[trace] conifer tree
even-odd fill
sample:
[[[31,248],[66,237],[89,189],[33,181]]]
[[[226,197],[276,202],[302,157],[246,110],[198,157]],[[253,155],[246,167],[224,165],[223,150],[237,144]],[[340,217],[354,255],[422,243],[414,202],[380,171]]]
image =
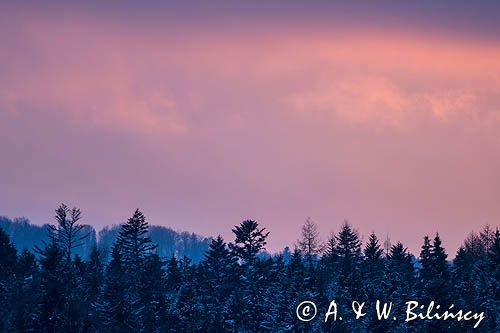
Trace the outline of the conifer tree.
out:
[[[500,230],[484,229],[480,234],[470,233],[450,264],[438,233],[434,239],[424,238],[418,262],[400,242],[393,244],[385,257],[376,234],[371,234],[363,251],[358,233],[346,222],[338,233],[330,237],[318,264],[311,265],[308,259],[319,254],[305,255],[299,248],[278,256],[258,253],[264,249],[268,233],[253,221],[246,221],[234,228],[236,241],[229,248],[220,236],[212,240],[202,262],[198,264],[186,257],[179,259],[173,256],[165,262],[155,253],[144,216],[138,210],[126,223],[113,247],[109,264],[103,263],[96,247],[85,260],[73,251],[75,242],[62,242],[56,234],[66,232],[62,225],[73,219],[68,209],[65,219],[63,207],[59,212],[61,225],[55,228],[46,246],[38,251],[38,259],[26,249],[18,257],[12,240],[0,229],[0,332],[93,332],[97,333],[120,332],[416,332],[471,332],[471,321],[419,320],[407,323],[403,320],[376,320],[374,310],[361,320],[354,320],[350,306],[351,300],[368,301],[366,308],[374,309],[372,301],[393,302],[391,315],[404,319],[407,300],[417,300],[423,304],[433,301],[445,309],[451,301],[457,309],[484,311],[485,317],[477,332],[497,332],[500,320]],[[325,312],[332,298],[336,300],[343,320],[324,322],[320,316],[310,322],[300,321],[295,314],[296,305],[305,300],[315,301],[320,314]]]
[[[65,256],[53,239],[40,253],[40,263],[41,269],[40,273],[41,297],[36,314],[36,322],[35,326],[37,331],[50,333],[57,332],[61,332],[68,328],[65,310],[65,306],[67,302],[66,290],[63,279],[65,268],[63,264]]]
[[[154,251],[157,247],[157,245],[152,244],[151,239],[147,236],[149,227],[144,215],[139,209],[136,209],[132,217],[128,219],[126,223],[122,225],[116,241],[120,249],[122,260],[126,265],[125,265],[131,274],[135,275],[140,272],[144,259]]]
[[[365,283],[364,284],[364,288],[367,296],[368,302],[367,306],[372,309],[374,309],[377,300],[383,299],[383,295],[381,286],[384,276],[384,268],[385,263],[384,252],[375,233],[371,233],[364,249],[364,257],[362,269]],[[378,318],[375,311],[368,311],[364,322],[366,326],[374,332],[383,332],[384,325]]]
[[[347,293],[352,299],[361,300],[363,299],[362,290],[362,278],[360,269],[361,261],[361,243],[359,236],[355,230],[353,230],[347,220],[343,224],[336,238],[337,244],[336,251],[339,257],[339,278],[338,283]]]
[[[219,235],[216,239],[212,240],[208,251],[202,264],[204,275],[204,281],[207,287],[207,291],[205,295],[205,304],[207,311],[208,326],[215,331],[219,332],[223,330],[228,310],[224,301],[230,297],[231,288],[235,282],[233,275],[235,267],[235,263],[222,237]]]
[[[266,239],[269,234],[264,228],[259,228],[258,223],[252,220],[245,220],[240,225],[233,228],[233,232],[235,235],[235,243],[229,245],[233,255],[240,259],[243,266],[240,272],[239,280],[242,293],[244,306],[241,310],[241,317],[245,319],[242,323],[243,325],[242,329],[251,332],[259,331],[259,326],[263,319],[263,315],[261,311],[264,281],[263,277],[263,273],[258,267],[257,254],[266,247]]]
[[[48,226],[50,239],[57,244],[66,257],[67,265],[69,268],[74,249],[82,245],[83,240],[89,236],[88,233],[83,233],[84,225],[79,224],[81,217],[81,210],[75,207],[70,210],[65,204],[61,204],[55,211],[55,217],[57,224]]]
[[[0,230],[0,282],[7,279],[13,274],[16,267],[17,259],[17,251],[15,247],[12,243],[9,237],[1,227]]]
[[[106,276],[102,296],[96,305],[100,315],[100,326],[103,327],[105,332],[120,333],[118,332],[129,333],[137,331],[137,318],[133,312],[127,293],[126,271],[123,265],[120,249],[116,244],[112,249],[111,260],[106,269]]]
[[[429,288],[430,295],[438,304],[447,305],[450,303],[450,291],[449,284],[450,276],[446,253],[441,241],[439,234],[436,235],[433,241],[431,252],[432,276]]]
[[[167,261],[166,266],[166,286],[167,290],[172,291],[178,290],[182,281],[182,273],[180,269],[178,260],[177,259],[173,254],[170,259]]]
[[[422,245],[420,254],[419,258],[419,262],[421,266],[420,270],[418,272],[418,287],[420,291],[421,302],[430,302],[432,299],[430,288],[434,273],[433,271],[432,246],[430,238],[427,236],[425,236],[423,245]]]
[[[90,254],[83,277],[83,289],[85,293],[85,303],[86,308],[85,319],[82,325],[84,326],[84,330],[88,332],[98,332],[99,316],[99,312],[97,308],[97,305],[102,292],[104,281],[104,269],[97,246],[94,246]]]
[[[394,315],[399,318],[404,318],[404,303],[413,297],[414,275],[414,269],[411,257],[407,250],[400,241],[392,246],[387,261],[385,277],[383,281],[383,300],[386,302],[393,302]],[[410,326],[398,321],[391,322],[390,320],[386,322],[380,322],[381,326],[385,327],[385,331],[405,331]]]
[[[302,252],[296,247],[292,253],[290,264],[288,267],[287,279],[289,280],[290,286],[290,296],[292,308],[288,310],[293,312],[298,304],[304,300],[311,299],[311,294],[308,290],[309,288],[306,277],[306,272],[304,268],[303,257]],[[301,321],[294,315],[291,321],[290,330],[294,332],[300,332],[310,328],[310,323],[308,323]]]
[[[233,251],[234,255],[242,260],[245,264],[252,264],[255,260],[258,253],[265,248],[266,242],[269,232],[266,232],[265,228],[259,228],[258,223],[252,220],[244,220],[239,226],[235,226],[232,230],[236,237],[234,244],[233,243],[229,244],[230,249]]]
[[[281,254],[276,257],[269,260],[269,274],[265,290],[265,298],[267,301],[267,308],[264,313],[264,320],[261,324],[261,329],[266,332],[277,331],[290,331],[293,326],[294,318],[294,312],[289,310],[294,302],[291,296],[291,282],[288,278],[287,266]]]
[[[10,302],[9,307],[15,312],[10,327],[7,331],[10,332],[31,332],[35,331],[34,318],[36,315],[36,309],[38,305],[40,294],[40,283],[38,267],[34,255],[25,248],[18,258],[16,273],[16,281],[14,293],[15,298]]]
[[[337,242],[335,233],[332,232],[329,237],[323,249],[323,253],[320,259],[319,281],[318,282],[321,288],[326,289],[331,282],[332,284],[332,276],[335,276],[338,268],[339,257],[337,253]],[[324,301],[327,302],[327,300]]]
[[[130,314],[135,318],[130,321],[130,327],[136,326],[140,327],[144,325],[143,319],[148,318],[150,325],[153,315],[146,312],[152,310],[148,298],[140,288],[142,283],[148,283],[144,281],[146,267],[151,270],[153,266],[147,266],[150,260],[154,260],[153,255],[157,245],[153,244],[148,234],[149,230],[149,226],[143,213],[137,208],[132,217],[128,219],[126,223],[122,225],[116,240],[115,246],[119,252],[121,262],[124,273],[126,285],[125,296],[126,308],[130,310]],[[156,275],[159,272],[148,272]]]
[[[373,303],[380,298],[380,287],[384,272],[384,267],[383,250],[380,245],[377,237],[373,232],[369,238],[364,250],[364,257],[363,268],[364,280],[366,281],[365,288],[367,295],[369,301]]]
[[[335,261],[336,263],[337,255],[337,244],[336,235],[333,233],[331,233],[324,247],[323,248],[323,254],[322,259],[332,265]]]
[[[10,303],[13,301],[12,291],[15,285],[15,277],[17,262],[17,251],[15,247],[12,243],[8,235],[0,227],[0,331],[6,331],[9,327],[13,316]]]
[[[488,323],[491,330],[500,331],[500,253],[500,230],[497,228],[493,234],[488,253],[488,267],[487,265],[488,283],[487,296],[485,299],[484,306],[486,310],[486,315],[488,318]]]
[[[166,303],[164,282],[165,278],[165,274],[162,269],[163,263],[157,254],[152,254],[146,258],[139,286],[139,295],[141,304],[143,304],[140,314],[140,323],[142,332],[150,332],[154,333],[159,332],[163,332],[167,329],[165,312],[166,310]]]

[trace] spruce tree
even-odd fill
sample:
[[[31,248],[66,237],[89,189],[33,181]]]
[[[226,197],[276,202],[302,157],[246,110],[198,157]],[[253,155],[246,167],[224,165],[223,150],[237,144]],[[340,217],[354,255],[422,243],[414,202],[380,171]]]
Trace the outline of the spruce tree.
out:
[[[132,217],[128,219],[126,223],[122,225],[116,240],[115,245],[119,252],[126,283],[125,297],[126,307],[134,318],[130,322],[130,326],[135,326],[140,327],[145,325],[144,320],[148,319],[151,324],[152,313],[146,313],[152,309],[140,288],[145,276],[145,270],[154,253],[157,245],[153,244],[148,234],[149,230],[149,226],[143,213],[137,208]],[[148,268],[153,269],[150,265]]]
[[[318,282],[322,289],[326,289],[331,282],[332,284],[332,277],[335,276],[338,271],[338,267],[339,257],[337,253],[337,242],[335,233],[331,233],[323,249],[323,254],[320,259],[319,266],[320,266],[319,273],[319,280]],[[329,302],[326,299],[325,302]]]
[[[19,255],[15,275],[15,284],[13,294],[14,298],[9,305],[14,314],[13,320],[10,325],[9,332],[31,332],[35,330],[34,323],[34,316],[35,318],[40,295],[40,283],[38,267],[34,255],[25,248],[22,253]]]
[[[15,277],[17,262],[17,251],[15,247],[12,243],[8,235],[0,227],[0,331],[7,331],[11,323],[13,314],[12,311],[12,304],[9,304],[14,301],[13,293],[15,286]]]
[[[12,243],[9,236],[6,234],[2,228],[0,228],[0,282],[8,279],[14,272],[16,267],[17,259],[17,251],[15,247]]]
[[[324,247],[323,248],[323,254],[322,258],[323,262],[332,267],[337,260],[336,260],[338,256],[337,251],[337,244],[336,235],[333,233],[331,233]]]
[[[165,274],[162,268],[163,263],[157,254],[152,254],[146,258],[139,286],[139,295],[141,304],[143,304],[140,315],[141,329],[142,332],[150,332],[154,333],[159,332],[163,332],[167,329],[165,312],[166,310],[165,285]]]
[[[122,225],[116,241],[117,245],[120,249],[120,252],[122,256],[122,260],[129,271],[132,275],[136,275],[140,272],[144,259],[154,251],[157,247],[157,245],[152,244],[151,240],[148,236],[149,227],[144,215],[139,209],[136,209],[132,217],[128,219],[126,223]]]
[[[432,274],[432,278],[430,282],[430,297],[442,306],[450,304],[450,290],[449,286],[450,274],[447,259],[447,255],[441,241],[439,234],[436,235],[433,241],[431,252]]]
[[[423,246],[422,244],[419,260],[421,267],[418,273],[418,282],[417,286],[419,289],[420,296],[420,300],[425,303],[432,301],[431,289],[431,284],[434,277],[433,261],[432,254],[432,250],[433,250],[430,238],[427,236],[425,236]]]
[[[204,303],[207,310],[208,327],[213,331],[220,332],[223,330],[225,321],[229,311],[226,307],[226,300],[229,298],[231,289],[234,285],[235,281],[233,272],[236,264],[223,239],[220,235],[212,241],[202,263],[204,280],[206,284],[206,292],[204,296],[206,300]]]
[[[137,332],[137,318],[133,312],[127,293],[127,288],[128,284],[126,279],[126,275],[119,246],[114,245],[111,255],[111,260],[106,269],[106,276],[102,295],[96,306],[100,316],[100,325],[105,332],[120,333],[128,333]]]
[[[101,261],[100,253],[96,245],[94,246],[91,252],[88,260],[86,264],[86,268],[83,279],[83,286],[86,296],[86,307],[85,320],[83,324],[85,332],[97,332],[99,327],[99,313],[97,307],[103,288],[104,280],[104,266]]]
[[[363,273],[365,282],[365,290],[370,304],[374,304],[376,300],[380,298],[381,294],[380,287],[384,273],[384,265],[383,250],[380,245],[377,237],[373,232],[369,238],[364,250]]]
[[[491,330],[500,331],[500,313],[499,315],[500,307],[500,230],[497,228],[493,234],[488,253],[488,263],[487,267],[488,275],[488,283],[487,296],[485,299],[484,305],[489,326]]]
[[[392,245],[387,261],[385,276],[383,282],[383,297],[381,301],[386,302],[393,302],[394,315],[398,318],[404,318],[404,314],[405,302],[413,297],[413,289],[415,281],[414,276],[414,268],[411,256],[401,242]],[[380,322],[380,326],[385,327],[384,331],[404,331],[409,329],[412,324],[408,325],[401,321],[389,321]]]
[[[67,303],[67,297],[64,278],[66,268],[64,262],[65,255],[60,249],[55,240],[51,240],[40,253],[40,274],[41,296],[35,316],[36,320],[35,326],[37,331],[49,333],[61,332],[67,330],[67,320],[65,308]]]
[[[362,289],[361,262],[361,242],[358,234],[350,225],[346,219],[343,224],[336,238],[336,251],[339,257],[339,270],[340,268],[338,284],[342,287],[352,300],[363,300]]]

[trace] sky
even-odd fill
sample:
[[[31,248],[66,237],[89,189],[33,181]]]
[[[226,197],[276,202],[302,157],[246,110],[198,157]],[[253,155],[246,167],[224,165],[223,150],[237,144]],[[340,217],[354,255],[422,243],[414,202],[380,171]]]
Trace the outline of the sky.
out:
[[[415,1],[345,2],[331,1],[246,3],[229,1],[197,2],[167,2],[150,0],[142,2],[1,2],[0,12],[0,215],[26,217],[36,224],[52,223],[55,208],[62,202],[82,208],[84,222],[99,227],[123,222],[139,207],[151,223],[232,240],[231,228],[245,219],[255,219],[270,231],[268,250],[277,251],[296,242],[307,216],[317,223],[324,241],[347,218],[366,240],[371,232],[401,242],[417,255],[424,236],[439,232],[451,257],[470,231],[500,224],[500,4],[495,1]]]

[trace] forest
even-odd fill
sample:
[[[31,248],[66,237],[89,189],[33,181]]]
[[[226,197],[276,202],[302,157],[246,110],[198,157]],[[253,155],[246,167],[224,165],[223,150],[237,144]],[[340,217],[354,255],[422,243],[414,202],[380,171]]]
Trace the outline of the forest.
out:
[[[209,246],[211,239],[186,231],[176,231],[165,226],[151,225],[148,234],[152,241],[159,245],[156,250],[157,254],[163,257],[168,257],[173,254],[178,257],[186,256],[192,259],[194,263],[200,262],[203,258]],[[33,224],[26,218],[21,217],[12,219],[4,216],[0,216],[0,228],[4,230],[10,237],[13,244],[20,251],[38,246],[39,247],[43,246],[49,238],[48,228],[50,228],[50,224],[39,225]],[[113,245],[121,228],[120,225],[105,226],[98,231],[92,225],[84,224],[81,232],[87,236],[74,248],[73,253],[78,255],[84,258],[88,258],[93,248],[97,246],[101,257],[104,261],[108,261]]]
[[[0,228],[0,332],[273,332],[500,332],[500,231],[487,226],[480,232],[469,234],[451,260],[438,234],[423,237],[420,253],[414,255],[400,242],[381,241],[373,232],[364,244],[357,230],[347,221],[323,243],[315,223],[308,219],[302,227],[301,236],[292,250],[270,255],[265,252],[269,232],[256,221],[246,220],[233,227],[234,239],[226,242],[221,236],[211,239],[207,250],[199,261],[174,253],[167,257],[158,253],[158,245],[151,238],[150,227],[143,213],[138,210],[117,229],[117,235],[107,256],[95,244],[86,256],[77,251],[90,235],[87,228],[81,222],[81,210],[62,205],[56,209],[55,222],[47,227],[47,238],[42,244],[19,252],[7,232]],[[441,305],[484,312],[484,320],[473,330],[473,322],[461,321],[418,320],[409,322],[402,320],[380,320],[371,312],[359,320],[348,309],[352,300],[372,305],[378,300],[392,302],[395,314],[401,319],[405,301],[412,300],[424,303],[434,302]],[[320,318],[306,322],[299,320],[296,314],[297,305],[304,300],[314,301],[319,311],[324,313],[332,300],[336,300],[344,320],[326,321]]]

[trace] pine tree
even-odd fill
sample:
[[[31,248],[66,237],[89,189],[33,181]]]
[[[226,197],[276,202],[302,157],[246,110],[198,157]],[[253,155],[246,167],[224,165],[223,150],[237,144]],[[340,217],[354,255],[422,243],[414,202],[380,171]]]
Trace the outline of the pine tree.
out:
[[[70,210],[65,204],[61,204],[56,210],[56,214],[55,217],[57,224],[48,226],[50,239],[58,245],[60,249],[65,255],[67,264],[69,267],[73,254],[73,250],[83,244],[83,240],[89,236],[89,234],[82,232],[85,226],[78,223],[81,218],[81,210],[75,207]]]
[[[424,302],[432,300],[445,309],[451,301],[457,309],[485,311],[485,318],[477,332],[500,332],[500,231],[486,228],[479,234],[470,233],[450,264],[438,233],[434,239],[424,238],[418,262],[400,242],[393,244],[385,257],[376,235],[372,233],[362,253],[360,237],[346,221],[337,234],[330,236],[318,265],[311,265],[309,258],[319,255],[308,246],[303,246],[304,253],[299,249],[276,256],[258,253],[265,248],[268,233],[254,221],[245,221],[234,229],[236,241],[229,248],[220,236],[212,240],[202,262],[197,264],[187,257],[178,259],[174,255],[164,263],[156,253],[148,235],[148,226],[142,213],[136,211],[123,227],[113,247],[110,262],[105,266],[96,247],[92,250],[88,259],[84,260],[73,250],[78,242],[65,242],[76,237],[68,228],[69,221],[80,221],[66,208],[60,207],[58,221],[46,246],[38,251],[38,261],[33,253],[25,250],[18,256],[7,234],[0,229],[0,332],[100,332],[315,332],[471,332],[471,321],[416,321],[407,323],[402,320],[379,321],[370,316],[354,321],[350,307],[351,300],[393,302],[391,315],[404,319],[405,302],[413,299]],[[295,315],[296,306],[303,300],[315,300],[320,314],[313,322],[301,322]],[[321,318],[333,298],[337,301],[343,320],[325,323]],[[307,240],[310,235],[320,238],[311,228],[302,240]],[[191,235],[187,234],[185,240],[188,248]],[[371,302],[365,309],[374,308]]]
[[[266,246],[266,239],[269,234],[264,227],[260,229],[257,222],[250,220],[245,220],[239,226],[235,226],[233,230],[236,237],[234,244],[230,244],[230,248],[235,256],[240,259],[243,265],[241,269],[239,277],[244,306],[241,310],[242,312],[239,317],[245,319],[240,323],[244,326],[240,328],[249,332],[254,332],[258,331],[263,315],[261,311],[263,290],[263,273],[258,267],[259,263],[257,259],[257,254]]]
[[[252,264],[255,260],[257,255],[261,250],[265,249],[265,245],[267,244],[266,239],[270,233],[263,228],[259,229],[257,222],[252,220],[244,220],[239,226],[235,226],[232,230],[236,237],[234,244],[233,243],[229,244],[230,249],[233,251],[234,255],[242,260],[245,264]]]

